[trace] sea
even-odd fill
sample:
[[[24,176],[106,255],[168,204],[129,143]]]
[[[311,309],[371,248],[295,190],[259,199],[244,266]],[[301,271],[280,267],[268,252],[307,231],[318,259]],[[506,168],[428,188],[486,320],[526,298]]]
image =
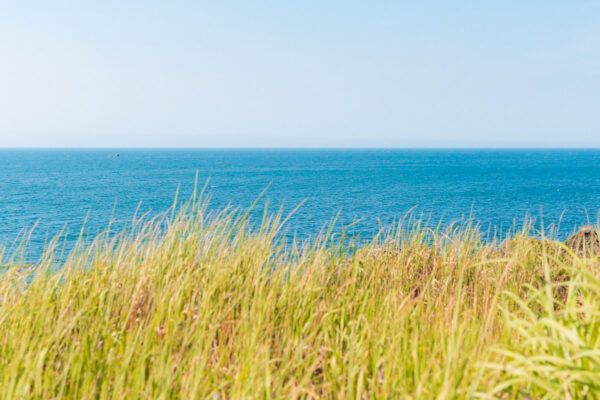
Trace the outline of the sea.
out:
[[[61,234],[67,248],[73,244],[81,230],[87,238],[105,230],[111,221],[117,227],[146,212],[148,216],[164,214],[173,204],[177,192],[179,199],[188,199],[192,194],[196,179],[201,187],[205,186],[210,210],[218,210],[228,206],[247,209],[263,194],[251,214],[254,221],[258,223],[266,205],[273,212],[280,210],[285,214],[300,206],[287,223],[284,235],[309,240],[335,219],[334,230],[366,241],[382,229],[388,229],[408,214],[432,225],[445,227],[470,221],[489,236],[513,231],[529,219],[538,230],[552,228],[555,235],[564,238],[582,225],[598,224],[600,212],[600,150],[482,149],[170,149],[1,149],[0,154],[0,243],[5,249],[5,257],[22,243],[25,234],[29,258],[39,256],[49,239]]]

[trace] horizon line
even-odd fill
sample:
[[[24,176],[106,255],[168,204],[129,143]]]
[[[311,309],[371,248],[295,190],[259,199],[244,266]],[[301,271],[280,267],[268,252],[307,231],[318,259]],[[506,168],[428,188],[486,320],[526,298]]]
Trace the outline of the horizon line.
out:
[[[121,147],[107,146],[89,147],[85,146],[77,147],[50,147],[18,146],[6,147],[0,146],[0,150],[600,150],[600,145],[598,146],[581,147],[537,146],[500,146],[496,147],[476,146],[466,146],[462,147],[454,146],[438,146],[434,147],[420,146],[392,147],[376,147],[372,146],[358,147],[340,147],[334,146],[312,147],[305,146],[275,147],[264,146],[248,147],[236,147],[214,146],[199,147],[194,146],[186,147],[167,146],[163,147],[155,146],[127,146]]]

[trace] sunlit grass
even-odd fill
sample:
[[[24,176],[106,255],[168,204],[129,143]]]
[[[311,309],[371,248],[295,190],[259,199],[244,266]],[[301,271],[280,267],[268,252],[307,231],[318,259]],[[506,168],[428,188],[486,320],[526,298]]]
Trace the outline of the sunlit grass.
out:
[[[414,222],[405,222],[367,246],[355,247],[326,232],[309,242],[285,242],[280,233],[284,222],[280,214],[266,215],[254,224],[246,214],[233,210],[209,213],[204,203],[194,200],[161,219],[139,220],[118,235],[107,231],[88,244],[81,244],[67,257],[60,257],[57,243],[51,244],[38,264],[23,269],[6,257],[2,264],[8,267],[0,278],[0,398],[72,398],[76,399],[137,398],[231,399],[248,398],[526,398],[595,398],[600,378],[599,285],[596,260],[581,260],[556,241],[533,239],[524,231],[503,244],[483,240],[476,228],[467,226],[432,231]]]

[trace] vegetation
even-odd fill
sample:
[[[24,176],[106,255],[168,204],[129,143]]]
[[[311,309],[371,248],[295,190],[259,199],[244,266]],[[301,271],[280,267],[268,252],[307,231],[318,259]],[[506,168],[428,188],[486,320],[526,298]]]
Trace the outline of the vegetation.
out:
[[[459,398],[597,398],[600,391],[600,287],[598,259],[581,258],[556,241],[534,239],[524,230],[501,245],[483,239],[476,228],[468,226],[432,231],[408,220],[362,247],[326,232],[308,243],[281,240],[282,216],[268,214],[253,228],[248,216],[232,209],[210,214],[204,203],[194,200],[162,219],[136,220],[130,228],[116,235],[108,231],[61,259],[55,241],[35,267],[19,268],[6,257],[2,264],[9,266],[0,279],[0,398],[152,399],[327,398]]]

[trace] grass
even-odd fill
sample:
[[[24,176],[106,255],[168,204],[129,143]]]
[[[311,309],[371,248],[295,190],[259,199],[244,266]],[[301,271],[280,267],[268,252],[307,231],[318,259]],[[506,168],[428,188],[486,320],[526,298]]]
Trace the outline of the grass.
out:
[[[0,398],[150,399],[403,398],[409,399],[484,398],[598,398],[600,375],[600,285],[597,260],[579,258],[558,242],[534,239],[526,232],[518,233],[502,245],[483,240],[477,229],[469,226],[432,231],[408,221],[361,248],[334,239],[327,231],[310,242],[284,242],[279,233],[285,224],[280,214],[268,215],[254,226],[246,215],[232,209],[210,214],[203,202],[193,200],[162,219],[137,220],[124,232],[100,234],[91,244],[81,244],[67,257],[59,258],[56,240],[35,267],[19,268],[6,258],[1,264],[9,266],[0,279]]]

